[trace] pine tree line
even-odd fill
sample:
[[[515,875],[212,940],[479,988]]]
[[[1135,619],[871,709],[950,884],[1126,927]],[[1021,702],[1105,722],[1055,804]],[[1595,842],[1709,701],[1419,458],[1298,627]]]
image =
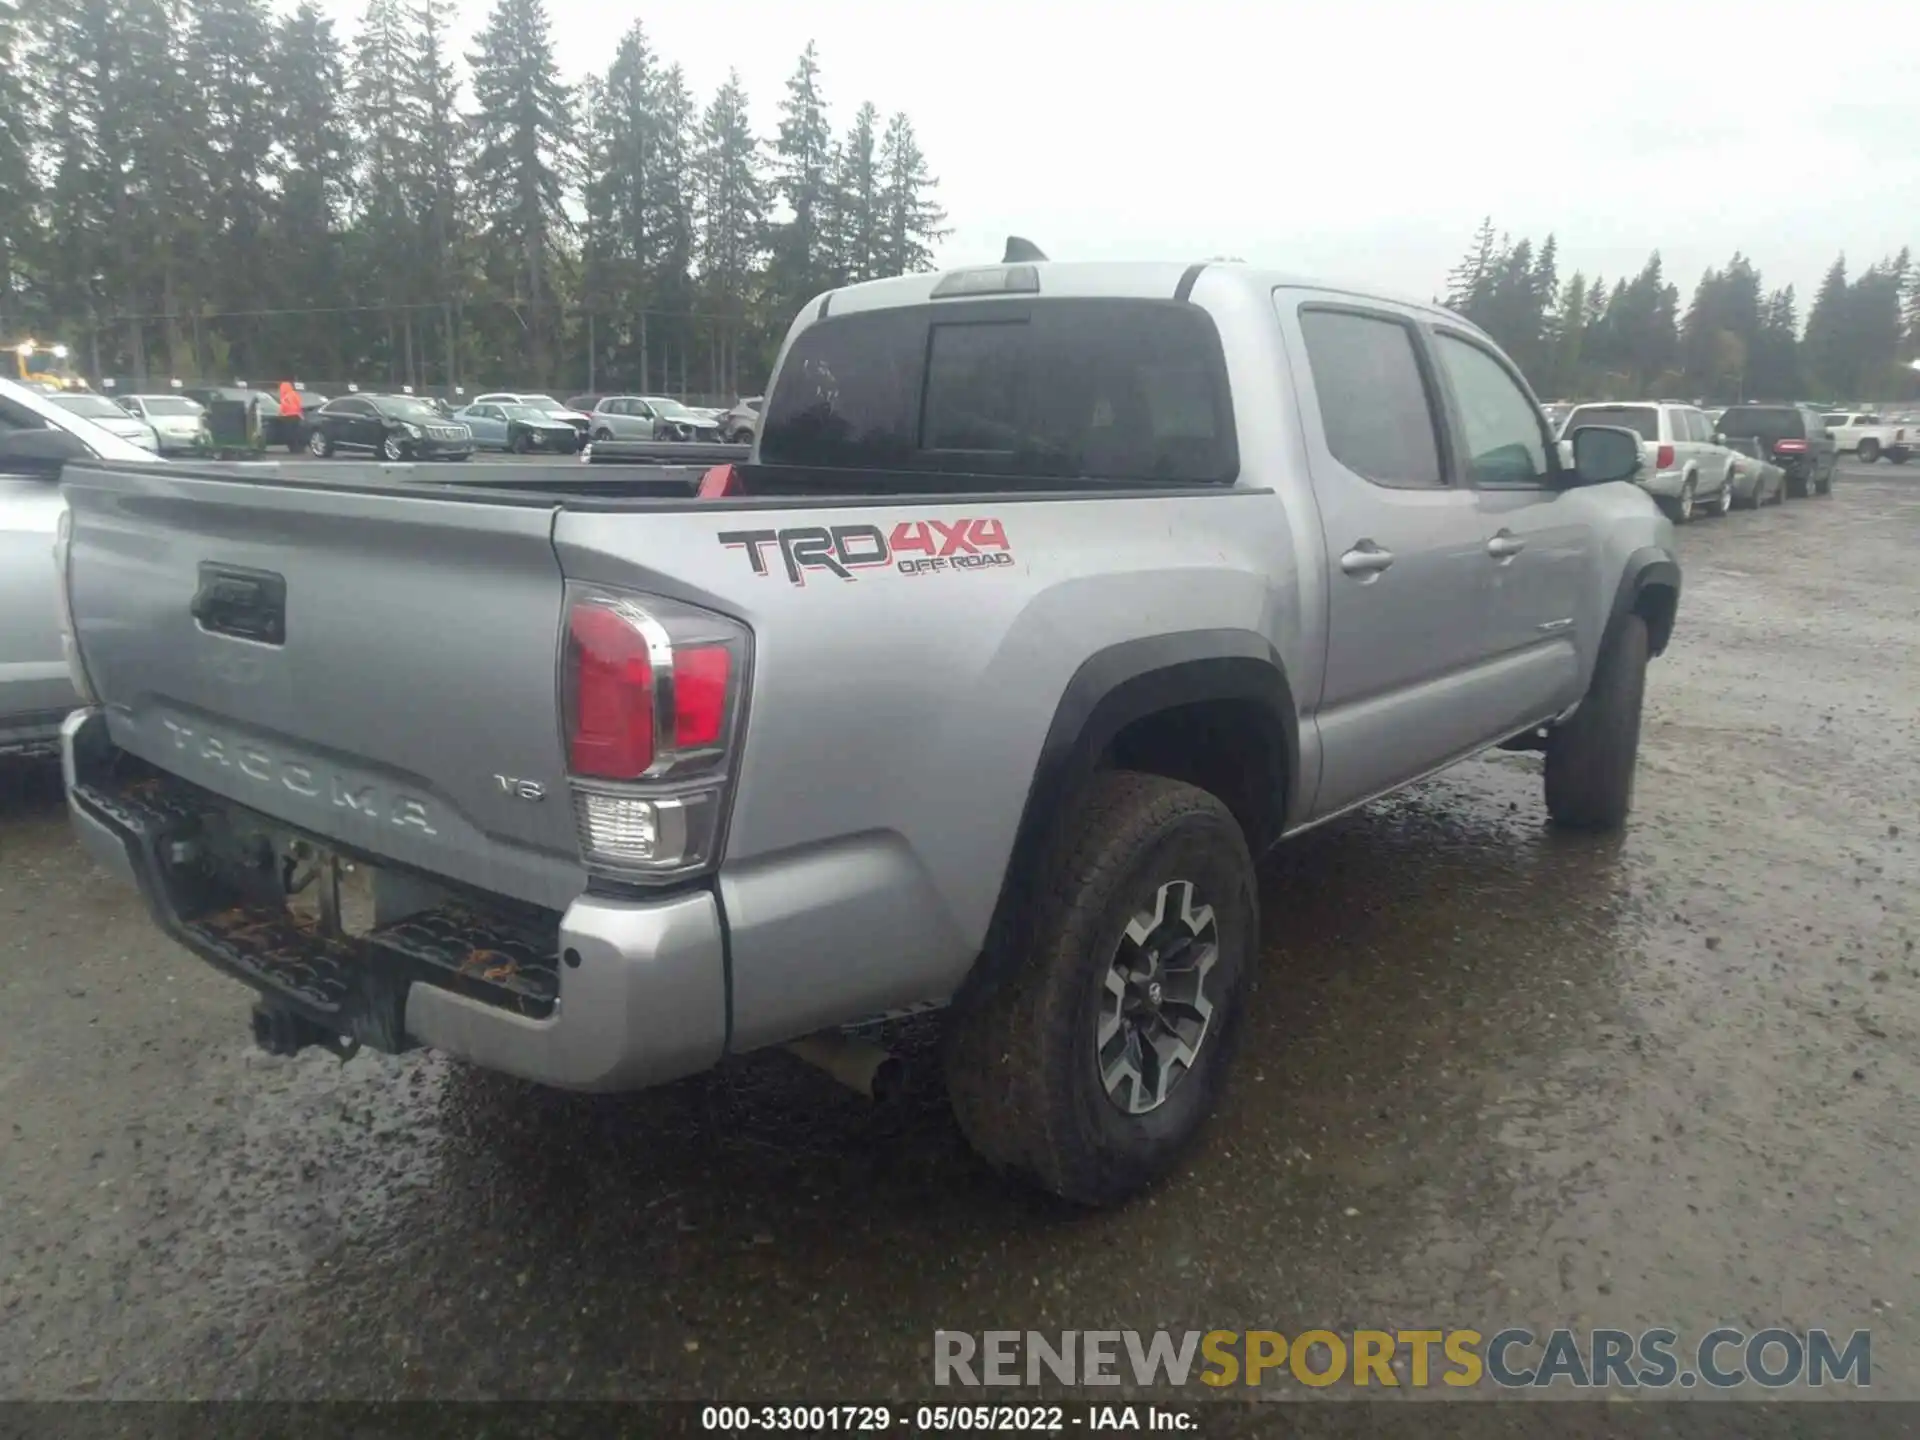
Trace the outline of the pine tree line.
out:
[[[1920,351],[1920,275],[1907,250],[1871,265],[1850,281],[1844,256],[1834,262],[1815,296],[1802,334],[1793,286],[1768,291],[1751,259],[1740,253],[1703,275],[1683,312],[1678,287],[1666,280],[1657,250],[1634,277],[1612,282],[1575,272],[1562,283],[1557,274],[1557,241],[1550,234],[1537,251],[1530,241],[1497,234],[1489,217],[1450,276],[1444,302],[1484,329],[1509,352],[1542,396],[1571,398],[1670,395],[1720,400],[1821,398],[1840,403],[1904,398],[1920,391],[1920,379],[1907,365]]]
[[[703,106],[637,22],[620,38],[605,72],[571,86],[559,77],[544,0],[498,0],[478,35],[456,35],[452,0],[371,0],[349,38],[309,0],[278,16],[261,0],[37,0],[31,10],[0,0],[0,343],[28,334],[69,343],[84,370],[131,377],[302,378],[429,386],[581,386],[730,394],[760,385],[793,312],[810,296],[840,283],[927,268],[946,221],[909,117],[860,106],[843,136],[835,134],[811,43],[787,84],[776,137],[756,137],[737,73]]]

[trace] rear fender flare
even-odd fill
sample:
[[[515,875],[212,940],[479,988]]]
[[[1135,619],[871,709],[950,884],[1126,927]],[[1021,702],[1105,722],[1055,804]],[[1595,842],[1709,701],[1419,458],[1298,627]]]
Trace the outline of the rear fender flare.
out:
[[[1184,706],[1219,701],[1247,701],[1273,724],[1281,756],[1281,793],[1274,797],[1274,841],[1287,826],[1300,792],[1299,714],[1283,663],[1268,639],[1252,630],[1222,629],[1184,632],[1125,641],[1094,653],[1079,666],[1062,692],[1039,756],[986,939],[986,959],[1008,953],[1027,897],[1027,881],[1034,875],[1054,820],[1100,766],[1117,736],[1134,721]],[[996,967],[980,963],[974,975]]]

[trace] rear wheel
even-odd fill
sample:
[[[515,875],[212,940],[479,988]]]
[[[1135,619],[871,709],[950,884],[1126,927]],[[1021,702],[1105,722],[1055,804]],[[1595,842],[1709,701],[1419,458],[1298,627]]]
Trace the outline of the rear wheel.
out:
[[[1675,524],[1687,524],[1694,518],[1696,506],[1696,481],[1690,476],[1683,483],[1679,496],[1665,505],[1669,515]]]
[[[1550,733],[1546,754],[1545,775],[1546,804],[1553,823],[1567,829],[1612,830],[1621,827],[1630,811],[1650,642],[1645,618],[1630,613],[1601,650],[1586,697],[1570,720]]]
[[[1881,451],[1879,441],[1869,438],[1861,440],[1856,452],[1856,457],[1861,464],[1873,464],[1879,459]]]
[[[960,1129],[987,1162],[1078,1204],[1105,1205],[1128,1198],[1169,1169],[1214,1108],[1228,1070],[1258,937],[1255,869],[1241,830],[1220,799],[1191,785],[1152,775],[1109,771],[1097,777],[1054,835],[1032,890],[1034,910],[1008,968],[977,980],[955,1003],[946,1035],[948,1087]]]
[[[1731,511],[1734,505],[1735,497],[1733,483],[1730,477],[1725,479],[1717,501],[1715,513],[1719,516],[1723,517]]]

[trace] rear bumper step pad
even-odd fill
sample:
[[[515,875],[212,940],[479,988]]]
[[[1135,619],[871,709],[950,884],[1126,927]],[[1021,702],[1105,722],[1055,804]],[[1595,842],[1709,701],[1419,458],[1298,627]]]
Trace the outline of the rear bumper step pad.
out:
[[[413,984],[433,985],[522,1016],[541,1020],[553,1014],[558,996],[557,918],[478,905],[450,904],[416,913],[358,935],[323,933],[312,919],[260,897],[259,877],[235,878],[204,861],[205,848],[190,845],[233,813],[249,813],[206,791],[121,756],[112,774],[77,778],[70,790],[72,802],[118,838],[157,922],[171,937],[207,962],[251,986],[270,1004],[299,1014],[328,1033],[394,1054],[413,1045],[404,1028],[407,993]],[[298,829],[259,815],[259,825],[294,835]]]

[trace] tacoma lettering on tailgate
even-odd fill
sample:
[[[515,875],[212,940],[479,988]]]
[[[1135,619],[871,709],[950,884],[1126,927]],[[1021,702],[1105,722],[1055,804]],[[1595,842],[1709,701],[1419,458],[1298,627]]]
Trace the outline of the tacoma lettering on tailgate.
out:
[[[769,574],[768,549],[777,552],[790,583],[803,587],[808,570],[824,571],[848,582],[857,578],[855,571],[890,567],[905,575],[989,570],[1015,563],[1001,522],[995,518],[903,521],[885,532],[875,524],[853,524],[720,532],[718,538],[724,547],[743,549],[756,576]]]
[[[430,836],[438,835],[423,801],[399,791],[386,792],[377,784],[278,756],[251,740],[225,738],[165,717],[162,721],[177,750],[254,781],[373,820],[386,819],[391,824]]]

